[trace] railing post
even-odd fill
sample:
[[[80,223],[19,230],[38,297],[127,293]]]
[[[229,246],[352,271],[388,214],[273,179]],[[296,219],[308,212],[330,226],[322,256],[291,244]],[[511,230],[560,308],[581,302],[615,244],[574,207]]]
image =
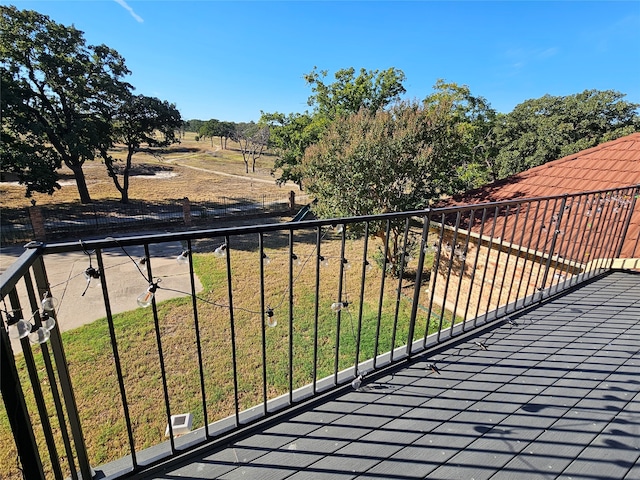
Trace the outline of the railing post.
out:
[[[43,469],[31,422],[28,413],[21,385],[18,376],[13,353],[8,335],[4,325],[0,325],[0,365],[2,365],[2,373],[0,377],[0,389],[13,434],[21,464],[24,478],[37,480],[38,479],[45,480]]]
[[[555,213],[556,217],[553,234],[547,260],[544,271],[541,284],[539,288],[541,292],[544,290],[547,280],[553,256],[558,235],[560,234],[560,229],[562,218],[565,208],[566,202],[568,195],[565,194],[562,198],[559,210]],[[549,228],[552,228],[550,223]],[[542,301],[542,295],[541,298]]]
[[[409,320],[409,324],[406,355],[411,356],[412,352],[413,337],[415,330],[415,325],[419,304],[420,291],[422,287],[422,283],[424,264],[425,254],[427,247],[427,240],[430,222],[430,211],[423,219],[423,229],[420,247],[414,293],[412,304],[411,315]],[[427,317],[427,323],[429,320]]]

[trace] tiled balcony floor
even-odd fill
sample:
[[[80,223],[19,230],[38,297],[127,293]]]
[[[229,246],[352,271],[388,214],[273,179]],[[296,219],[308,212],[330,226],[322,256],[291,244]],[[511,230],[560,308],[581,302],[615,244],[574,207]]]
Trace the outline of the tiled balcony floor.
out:
[[[512,318],[518,325],[503,322],[432,355],[417,358],[391,373],[365,383],[361,387],[294,414],[251,435],[214,450],[202,450],[195,456],[142,479],[294,479],[489,479],[640,479],[640,273],[613,272]],[[435,362],[439,374],[427,367]]]

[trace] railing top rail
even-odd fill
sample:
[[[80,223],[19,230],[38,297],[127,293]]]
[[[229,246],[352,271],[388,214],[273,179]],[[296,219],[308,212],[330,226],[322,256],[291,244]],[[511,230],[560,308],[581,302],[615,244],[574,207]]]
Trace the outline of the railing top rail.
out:
[[[41,254],[41,250],[38,248],[29,248],[0,275],[0,298],[4,298],[13,289],[20,279],[27,273],[37,257]]]
[[[173,241],[184,241],[205,238],[223,237],[227,235],[239,235],[287,230],[298,230],[340,224],[389,220],[394,219],[405,219],[411,217],[421,217],[455,213],[462,210],[475,211],[486,208],[505,207],[523,203],[549,201],[557,199],[602,194],[639,188],[640,185],[628,185],[630,186],[550,196],[525,198],[452,206],[429,208],[404,212],[393,212],[381,214],[316,220],[308,220],[287,224],[282,223],[195,230],[180,232],[157,234],[149,234],[119,237],[110,236],[103,239],[45,244],[33,242],[25,248],[37,248],[44,254],[73,252],[85,249],[110,248],[116,246],[130,246],[144,244],[152,244]]]

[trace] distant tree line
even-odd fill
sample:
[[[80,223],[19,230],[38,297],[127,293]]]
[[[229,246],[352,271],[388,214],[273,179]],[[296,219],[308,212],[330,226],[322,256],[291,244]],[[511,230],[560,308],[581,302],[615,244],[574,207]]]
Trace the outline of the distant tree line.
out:
[[[259,124],[269,126],[269,145],[278,156],[274,166],[279,182],[294,181],[317,196],[316,212],[323,217],[368,214],[422,208],[436,199],[480,186],[596,145],[640,130],[639,104],[628,102],[620,92],[591,90],[568,96],[546,96],[525,101],[506,114],[496,112],[485,98],[473,95],[467,86],[438,80],[430,94],[420,101],[402,101],[404,73],[394,68],[383,71],[347,68],[336,72],[333,83],[326,83],[327,72],[315,69],[304,77],[313,92],[307,101],[312,110],[301,113],[262,113]]]
[[[269,144],[277,156],[274,168],[278,182],[294,181],[317,198],[313,208],[320,217],[331,218],[405,211],[427,207],[435,200],[480,186],[596,145],[640,130],[639,105],[625,101],[623,94],[613,91],[588,90],[574,95],[562,96],[547,95],[518,104],[509,114],[497,113],[483,97],[473,95],[467,86],[438,80],[430,94],[420,101],[402,101],[404,73],[394,68],[383,71],[347,68],[336,72],[333,83],[326,83],[327,72],[315,69],[304,77],[313,92],[307,101],[312,110],[301,113],[263,113],[259,123],[270,128]],[[398,240],[402,225],[391,225],[389,259],[394,266],[398,259]],[[372,226],[370,233],[385,238],[384,230]]]
[[[35,11],[19,10],[13,6],[0,6],[0,66],[2,126],[0,142],[1,170],[16,173],[28,196],[34,192],[51,193],[60,188],[58,171],[64,163],[74,174],[81,203],[89,203],[91,199],[82,167],[87,160],[101,159],[121,196],[121,201],[127,204],[132,155],[143,147],[162,147],[178,141],[183,121],[175,105],[156,98],[133,94],[133,86],[124,80],[130,72],[118,52],[104,45],[86,45],[82,31],[62,25]],[[115,159],[110,153],[116,143],[126,147],[126,159]]]

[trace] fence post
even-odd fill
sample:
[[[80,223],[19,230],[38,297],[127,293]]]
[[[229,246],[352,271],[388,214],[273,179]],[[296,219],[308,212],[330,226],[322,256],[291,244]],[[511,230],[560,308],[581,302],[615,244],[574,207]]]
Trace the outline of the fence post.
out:
[[[295,211],[295,191],[291,190],[289,196],[289,209],[291,212]]]
[[[33,230],[35,238],[35,240],[43,242],[46,241],[46,232],[44,222],[44,217],[42,212],[42,208],[38,206],[29,207],[29,212]]]
[[[190,207],[190,201],[188,197],[184,197],[183,200],[183,217],[185,225],[186,226],[191,226],[192,222],[191,212]]]

